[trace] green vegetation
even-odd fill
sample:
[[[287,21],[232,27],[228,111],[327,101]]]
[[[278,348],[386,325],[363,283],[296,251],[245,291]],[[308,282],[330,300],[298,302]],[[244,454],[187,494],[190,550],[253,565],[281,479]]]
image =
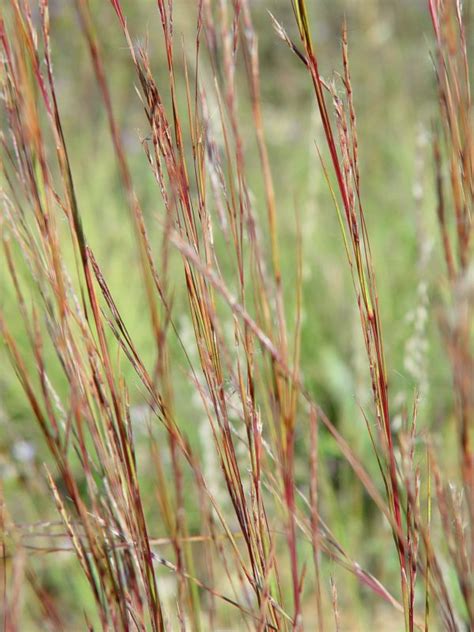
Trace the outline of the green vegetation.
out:
[[[303,0],[171,2],[76,0],[69,2],[7,0],[0,10],[0,238],[0,396],[2,618],[4,630],[416,630],[464,630],[474,626],[473,328],[472,214],[474,205],[474,139],[470,82],[470,11],[453,0],[388,3],[375,0],[307,3]]]

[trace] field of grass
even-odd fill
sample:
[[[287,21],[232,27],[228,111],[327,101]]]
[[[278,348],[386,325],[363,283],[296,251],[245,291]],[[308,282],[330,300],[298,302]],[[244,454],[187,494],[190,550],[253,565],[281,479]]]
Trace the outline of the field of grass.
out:
[[[474,462],[473,458],[474,378],[472,215],[474,208],[474,164],[472,6],[452,0],[342,0],[310,2],[303,0],[109,0],[5,0],[0,9],[0,558],[2,630],[72,630],[308,630],[470,630],[474,624]]]

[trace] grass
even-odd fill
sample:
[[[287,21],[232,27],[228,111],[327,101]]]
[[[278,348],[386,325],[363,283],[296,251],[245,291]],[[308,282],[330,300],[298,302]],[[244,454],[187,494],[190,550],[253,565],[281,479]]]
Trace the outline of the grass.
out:
[[[409,218],[420,269],[404,278],[415,301],[409,305],[413,330],[404,347],[403,360],[416,392],[400,394],[392,385],[387,340],[403,339],[396,317],[385,327],[385,313],[398,308],[396,296],[379,295],[380,246],[373,241],[364,193],[363,136],[359,138],[355,81],[349,64],[348,26],[342,25],[340,73],[325,81],[320,70],[323,59],[304,0],[293,0],[280,15],[269,16],[265,24],[301,76],[320,126],[308,155],[308,178],[315,171],[327,189],[323,210],[340,233],[337,266],[352,282],[352,293],[342,292],[348,323],[336,323],[335,335],[357,339],[352,367],[341,367],[324,335],[316,339],[306,321],[322,315],[330,324],[338,319],[309,279],[303,194],[294,182],[294,203],[282,205],[267,133],[264,83],[252,3],[197,3],[184,42],[176,34],[172,3],[157,2],[160,35],[154,30],[150,42],[159,41],[162,61],[157,72],[147,45],[138,40],[120,0],[111,0],[108,14],[122,40],[120,64],[127,65],[127,89],[141,104],[140,161],[122,133],[95,6],[84,0],[74,2],[85,59],[94,79],[94,111],[100,123],[100,141],[87,140],[80,154],[95,170],[86,172],[73,149],[70,122],[64,122],[55,66],[54,17],[46,0],[34,6],[11,0],[0,15],[2,59],[2,262],[6,297],[0,311],[0,333],[20,390],[8,388],[6,428],[14,436],[13,415],[21,419],[24,436],[43,446],[35,459],[29,442],[15,443],[14,461],[24,464],[13,481],[5,478],[2,494],[3,621],[5,629],[203,630],[212,629],[300,630],[354,629],[349,620],[361,616],[369,627],[393,620],[394,629],[468,630],[474,621],[473,553],[474,471],[472,448],[472,214],[474,195],[474,155],[467,19],[455,0],[427,3],[433,34],[432,52],[439,106],[427,144],[432,146],[435,201],[429,211],[439,227],[439,241],[430,245],[421,186],[425,158],[419,149],[415,187],[416,216]],[[444,379],[450,386],[427,412],[427,322],[438,327]],[[427,299],[426,279],[429,257],[440,262],[436,304]],[[115,193],[92,188],[106,181],[113,155]],[[106,166],[95,158],[107,130],[110,140]],[[345,405],[350,423],[341,424],[338,406]],[[281,160],[291,165],[292,149],[285,145]],[[150,184],[148,199],[141,192],[142,177]],[[114,224],[115,206],[128,213]],[[319,261],[322,271],[332,258],[321,253]],[[104,244],[116,244],[113,258]],[[333,393],[347,393],[342,405]],[[124,276],[119,292],[116,275]]]

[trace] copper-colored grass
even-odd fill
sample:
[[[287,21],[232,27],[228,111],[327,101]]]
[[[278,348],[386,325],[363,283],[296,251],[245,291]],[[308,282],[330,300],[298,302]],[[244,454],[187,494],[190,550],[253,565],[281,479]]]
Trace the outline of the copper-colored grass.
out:
[[[439,321],[452,373],[458,435],[460,502],[440,467],[438,455],[428,434],[422,435],[424,462],[414,452],[418,434],[416,404],[401,433],[394,434],[375,266],[364,210],[356,119],[345,25],[342,32],[342,72],[337,83],[322,80],[305,0],[292,0],[300,44],[273,18],[278,34],[293,52],[314,93],[327,147],[316,148],[314,166],[325,176],[339,219],[359,314],[371,384],[374,423],[365,419],[380,477],[375,479],[306,388],[300,365],[302,282],[300,245],[293,313],[285,305],[278,210],[264,128],[257,43],[249,0],[226,3],[198,2],[192,69],[185,58],[182,76],[178,76],[171,2],[157,1],[168,74],[157,82],[145,47],[135,45],[120,0],[111,3],[131,59],[148,128],[143,147],[163,207],[158,219],[162,242],[151,241],[120,133],[92,13],[87,0],[74,0],[105,112],[136,243],[155,363],[150,367],[139,353],[84,229],[56,90],[47,0],[38,1],[39,18],[34,20],[26,2],[12,0],[0,12],[2,129],[1,144],[3,257],[27,340],[27,350],[15,340],[9,321],[0,310],[0,334],[50,456],[46,480],[61,523],[31,526],[12,524],[3,503],[1,515],[5,630],[21,629],[21,611],[13,596],[27,583],[42,605],[43,616],[51,629],[66,629],[62,613],[29,564],[29,555],[73,552],[90,589],[97,621],[103,630],[218,630],[223,620],[232,621],[236,629],[277,630],[341,629],[341,584],[323,579],[323,558],[351,574],[404,621],[405,630],[430,629],[433,616],[449,631],[474,624],[472,569],[474,501],[472,438],[473,402],[470,310],[458,290],[472,268],[472,217],[474,194],[474,151],[466,33],[459,4],[453,0],[428,2],[437,45],[434,56],[440,103],[433,144],[441,240],[454,323],[441,314]],[[357,552],[346,551],[320,513],[319,433],[324,426],[391,532],[400,575],[400,586],[388,586],[356,562]],[[152,421],[162,433],[149,432],[150,452],[159,523],[149,524],[131,415],[129,388],[121,370],[122,362],[129,362],[144,392]],[[225,500],[213,490],[205,469],[206,454],[193,446],[179,417],[171,338],[182,348],[181,377],[201,402],[213,442],[204,449],[214,453]],[[241,57],[248,85],[266,212],[261,218],[252,204],[237,102],[236,67]],[[170,257],[179,255],[197,354],[191,355],[180,336],[169,277]],[[295,484],[296,430],[306,438],[308,447],[308,496]],[[51,383],[44,348],[53,345],[67,387],[60,399]],[[454,603],[442,551],[445,547],[462,596],[462,607]],[[172,600],[163,595],[163,572],[174,579]],[[65,248],[74,250],[75,269],[65,267]],[[219,130],[209,118],[210,102],[216,104]],[[216,245],[217,237],[226,245],[225,262]],[[199,533],[191,531],[191,516],[198,515]],[[238,403],[240,426],[234,424],[235,399]],[[305,613],[309,602],[316,613],[315,621]],[[200,75],[204,62],[212,81]],[[442,529],[432,529],[434,512]],[[232,325],[232,342],[226,332],[226,322]],[[49,545],[34,544],[43,535]],[[168,558],[157,551],[166,544]],[[86,613],[84,626],[94,629]],[[32,286],[37,300],[29,301]]]

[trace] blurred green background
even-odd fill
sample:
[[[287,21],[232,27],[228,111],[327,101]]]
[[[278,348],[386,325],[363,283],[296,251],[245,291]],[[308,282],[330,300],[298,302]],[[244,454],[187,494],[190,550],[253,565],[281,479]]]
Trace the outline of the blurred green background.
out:
[[[430,51],[434,44],[425,0],[320,0],[311,3],[311,18],[323,76],[327,79],[341,69],[340,38],[342,20],[347,19],[351,67],[358,121],[363,199],[376,267],[394,416],[401,418],[412,406],[416,390],[420,393],[419,427],[431,427],[449,449],[451,398],[450,379],[437,329],[436,311],[442,289],[437,282],[442,266],[436,222],[430,132],[437,105]],[[277,196],[286,304],[294,304],[296,249],[295,213],[300,217],[303,239],[304,314],[301,363],[306,386],[377,477],[360,405],[370,412],[370,395],[363,345],[350,277],[337,220],[316,153],[316,144],[324,144],[313,95],[305,70],[275,33],[268,10],[296,37],[291,4],[284,0],[254,0],[251,4],[259,45],[264,122]],[[100,96],[72,1],[50,1],[52,49],[60,105],[86,234],[139,351],[152,363],[149,328],[131,221],[126,206]],[[49,460],[25,399],[2,349],[0,377],[0,469],[9,513],[19,523],[57,519],[53,501],[45,492],[43,462]],[[147,134],[147,126],[135,88],[136,79],[128,51],[111,6],[102,0],[90,2],[103,53],[117,118],[152,239],[158,249],[162,233],[155,219],[163,204],[147,163],[138,136]],[[321,441],[325,483],[323,514],[342,543],[375,574],[382,569],[396,587],[396,560],[385,560],[383,539],[369,537],[379,518],[330,439],[323,435]],[[74,560],[65,556],[52,561],[40,556],[33,563],[49,590],[60,596],[63,610],[72,614],[67,629],[81,629],[82,610],[74,604],[87,602],[87,589]],[[147,40],[157,81],[166,92],[167,72],[158,12],[153,0],[122,0],[130,31],[138,43]],[[264,221],[263,189],[245,76],[238,76],[240,112],[250,186]],[[344,574],[341,611],[358,613],[343,620],[343,630],[367,630],[376,621],[375,608],[360,606],[372,596]],[[184,69],[179,48],[182,35],[188,61],[192,64],[195,29],[195,3],[189,0],[174,1],[178,83],[183,87]],[[27,358],[31,359],[4,263],[0,271],[2,307]],[[178,326],[184,339],[191,331],[181,273],[172,277]],[[201,413],[193,398],[180,397],[179,415],[195,443],[203,439],[189,421]],[[131,369],[124,365],[136,417],[145,416],[143,394]],[[153,490],[144,455],[142,474],[153,526]],[[35,604],[27,605],[26,629],[34,629]],[[307,463],[302,461],[297,474],[303,488],[306,483]],[[301,428],[297,448],[304,451],[306,429]],[[206,74],[207,54],[203,53],[201,73]],[[402,621],[394,617],[393,630],[402,629]],[[52,374],[60,391],[60,370]],[[139,441],[148,442],[145,429]]]

